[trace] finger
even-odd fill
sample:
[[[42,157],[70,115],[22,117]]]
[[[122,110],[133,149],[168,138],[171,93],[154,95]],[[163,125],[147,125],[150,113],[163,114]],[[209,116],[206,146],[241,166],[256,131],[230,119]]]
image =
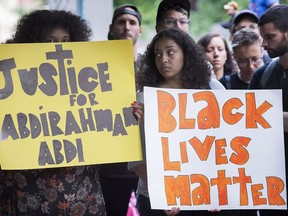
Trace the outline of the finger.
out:
[[[222,210],[218,209],[211,209],[207,211],[211,212],[220,212]]]
[[[142,116],[136,111],[134,111],[134,114],[137,118],[139,122],[142,120]]]

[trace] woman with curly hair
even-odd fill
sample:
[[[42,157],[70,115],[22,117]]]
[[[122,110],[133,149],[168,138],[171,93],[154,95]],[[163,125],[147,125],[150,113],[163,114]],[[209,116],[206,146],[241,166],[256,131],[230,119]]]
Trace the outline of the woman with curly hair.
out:
[[[104,201],[98,176],[98,166],[94,165],[83,166],[56,168],[25,170],[1,170],[0,205],[0,215],[11,216],[22,216],[59,215],[64,216],[77,215],[86,216],[90,215],[105,216],[106,214]],[[23,16],[18,23],[15,34],[13,38],[13,43],[57,42],[62,42],[87,41],[93,33],[84,19],[69,12],[60,11],[37,10]]]
[[[174,30],[166,30],[157,34],[153,39],[146,51],[144,57],[143,62],[139,79],[137,80],[139,89],[143,90],[143,86],[158,87],[165,87],[169,82],[172,86],[167,86],[170,88],[182,88],[193,89],[209,88],[210,73],[210,69],[201,49],[187,33],[183,33],[178,30],[172,29]],[[173,66],[172,62],[177,56],[180,65],[176,72],[171,67]],[[159,46],[163,44],[168,46],[164,48]],[[160,48],[166,51],[161,54]],[[171,59],[171,65],[169,65],[169,59]],[[177,77],[173,77],[172,75],[177,75]],[[172,78],[178,78],[176,79],[171,79]]]
[[[160,32],[154,37],[151,43],[147,47],[137,80],[138,87],[140,90],[137,95],[138,102],[133,102],[134,113],[140,122],[142,148],[142,152],[145,153],[144,127],[143,123],[144,115],[144,105],[143,90],[144,86],[164,88],[191,89],[210,89],[210,68],[205,58],[203,51],[188,34],[180,30],[174,29],[168,29]],[[170,210],[151,210],[147,185],[147,176],[145,156],[143,161],[129,163],[129,169],[135,171],[139,178],[137,193],[137,205],[140,215],[158,216],[165,215],[195,215],[199,216],[208,215],[222,215],[222,213],[216,210],[206,211],[182,211],[178,208],[173,208]],[[212,213],[211,211],[217,211]]]
[[[13,39],[14,43],[28,43],[51,42],[66,42],[73,41],[71,42],[84,41],[88,41],[92,35],[92,31],[85,20],[78,16],[71,13],[67,11],[47,10],[35,10],[28,14],[22,16],[17,25],[16,33],[14,34]],[[55,41],[51,38],[47,37],[56,29],[61,29],[66,31],[69,35],[69,41],[67,38],[63,41]]]

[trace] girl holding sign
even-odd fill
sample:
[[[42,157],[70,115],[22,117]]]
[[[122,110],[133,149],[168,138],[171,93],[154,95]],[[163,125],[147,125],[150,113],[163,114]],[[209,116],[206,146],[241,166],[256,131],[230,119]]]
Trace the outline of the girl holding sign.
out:
[[[138,102],[134,102],[132,105],[134,108],[134,113],[140,122],[142,145],[143,151],[145,155],[145,144],[143,118],[144,118],[143,93],[143,86],[166,88],[189,89],[210,89],[209,84],[210,78],[211,76],[209,66],[206,61],[202,50],[187,33],[176,29],[169,29],[161,32],[156,35],[148,47],[145,53],[142,65],[137,82],[140,91],[137,96]],[[147,175],[145,158],[144,154],[144,161],[129,163],[129,168],[134,171],[135,171],[139,178],[137,193],[138,197],[137,203],[140,215],[147,215],[151,216],[156,215],[195,215],[199,216],[206,215],[238,215],[238,211],[232,211],[234,212],[213,210],[209,211],[180,211],[179,207],[164,211],[151,209],[147,185]]]
[[[0,198],[0,215],[12,216],[13,215],[21,216],[34,215],[90,215],[105,216],[106,214],[104,201],[97,172],[98,170],[97,166],[92,165],[90,166],[83,166],[56,168],[27,170],[1,170],[0,175],[1,179]],[[38,10],[23,16],[18,23],[16,32],[13,38],[13,43],[29,43],[52,42],[60,42],[87,41],[92,34],[92,32],[84,19],[69,12],[63,11],[59,11]],[[28,154],[24,151],[23,154]]]

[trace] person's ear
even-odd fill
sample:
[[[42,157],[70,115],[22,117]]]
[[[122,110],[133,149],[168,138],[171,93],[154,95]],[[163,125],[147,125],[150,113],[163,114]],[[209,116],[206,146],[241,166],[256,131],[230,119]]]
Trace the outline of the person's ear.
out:
[[[110,24],[109,27],[109,34],[113,36],[112,29],[112,24]]]
[[[139,36],[142,34],[143,30],[142,26],[140,26],[139,29]]]
[[[260,45],[261,47],[261,56],[263,57],[264,52],[264,48]]]
[[[160,28],[159,25],[156,25],[155,27],[156,33],[159,33],[160,32]]]
[[[288,32],[286,32],[284,33],[286,41],[288,41]]]

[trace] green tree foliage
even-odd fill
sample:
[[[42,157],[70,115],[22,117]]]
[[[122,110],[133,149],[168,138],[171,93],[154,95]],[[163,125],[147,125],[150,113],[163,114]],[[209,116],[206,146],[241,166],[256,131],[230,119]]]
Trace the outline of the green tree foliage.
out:
[[[194,36],[194,34],[199,35],[209,32],[211,25],[215,23],[219,23],[223,21],[229,20],[230,18],[226,13],[223,7],[229,1],[225,0],[201,0],[197,2],[197,11],[193,11],[191,14],[191,30]],[[248,0],[239,0],[237,1],[240,10],[248,7]]]
[[[231,0],[197,0],[196,3],[197,6],[196,11],[191,11],[191,26],[190,30],[193,35],[202,35],[210,31],[210,29],[213,24],[228,20],[230,17],[224,12],[223,6]],[[143,37],[147,37],[147,35],[151,35],[150,31],[155,33],[155,20],[156,16],[157,8],[159,4],[160,0],[114,0],[114,7],[124,4],[132,4],[136,5],[141,12],[143,19],[143,23],[144,33]],[[240,10],[248,8],[249,0],[235,0],[238,4]],[[288,0],[280,0],[280,4],[288,4]]]

